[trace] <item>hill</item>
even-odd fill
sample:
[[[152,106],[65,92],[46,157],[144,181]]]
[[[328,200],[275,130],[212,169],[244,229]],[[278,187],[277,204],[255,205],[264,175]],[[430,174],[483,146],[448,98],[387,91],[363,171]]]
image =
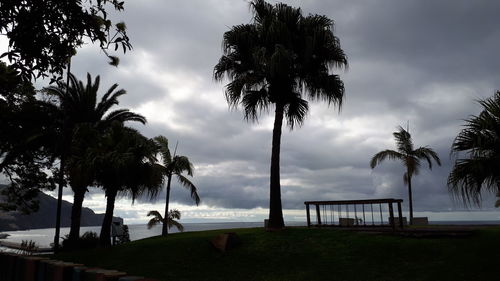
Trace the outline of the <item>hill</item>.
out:
[[[393,281],[417,281],[498,280],[498,261],[500,257],[500,227],[493,227],[475,231],[472,236],[457,238],[413,238],[387,234],[361,233],[331,229],[290,228],[279,232],[266,232],[261,228],[179,233],[163,237],[154,237],[136,241],[108,249],[99,249],[62,253],[53,258],[60,260],[69,261],[102,268],[120,270],[132,275],[144,276],[166,281],[170,280],[185,281],[191,280],[220,281],[226,280],[253,281],[263,280],[272,281],[296,281],[333,280],[356,281],[362,280]],[[224,253],[219,252],[208,242],[217,235],[228,231],[237,233],[241,241],[239,246]]]
[[[0,231],[7,231],[31,229],[42,228],[51,228],[55,227],[55,217],[57,205],[57,199],[44,193],[40,192],[38,199],[40,201],[39,210],[35,213],[27,215],[17,212],[4,212],[0,211]],[[101,226],[104,214],[97,214],[89,208],[82,208],[81,226]],[[61,227],[70,227],[72,203],[62,200],[61,217]],[[118,217],[114,217],[114,220],[119,220],[123,221],[123,219]]]

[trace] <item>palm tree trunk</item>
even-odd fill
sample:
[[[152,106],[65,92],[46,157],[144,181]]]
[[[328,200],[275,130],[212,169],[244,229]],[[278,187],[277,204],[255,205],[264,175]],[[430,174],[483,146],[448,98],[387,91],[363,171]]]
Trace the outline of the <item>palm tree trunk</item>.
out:
[[[166,194],[166,201],[165,208],[164,219],[162,229],[162,236],[167,236],[168,234],[168,222],[169,200],[170,194],[171,180],[172,176],[170,173],[168,176]]]
[[[59,249],[60,230],[61,220],[61,214],[62,198],[64,183],[64,176],[65,158],[64,154],[62,155],[61,155],[59,172],[58,181],[58,195],[57,200],[56,215],[55,232],[53,245],[55,254]]]
[[[79,187],[74,189],[74,200],[72,208],[71,219],[71,225],[70,229],[69,238],[71,240],[75,240],[79,238],[80,236],[80,229],[81,219],[82,207],[86,190],[86,188],[83,188]]]
[[[54,252],[57,253],[59,249],[60,230],[61,218],[62,195],[63,191],[64,183],[64,179],[65,155],[65,149],[69,148],[69,144],[68,147],[66,142],[67,140],[66,136],[67,130],[67,124],[64,120],[62,131],[62,144],[63,144],[60,162],[60,173],[58,181],[58,193],[56,215],[56,220],[54,240]],[[68,61],[66,83],[66,95],[69,91],[69,81],[71,69],[71,54]]]
[[[117,189],[112,189],[106,192],[107,202],[105,215],[102,224],[100,235],[100,243],[101,247],[110,247],[111,245],[111,227],[113,216],[114,206],[117,193]]]
[[[409,202],[409,224],[412,225],[413,225],[413,212],[412,195],[411,180],[411,176],[409,176],[408,179],[408,184]]]
[[[270,229],[282,229],[284,225],[282,210],[281,194],[280,179],[280,145],[282,130],[281,132],[282,127],[284,111],[283,105],[277,103],[276,106],[274,126],[273,130],[272,145],[271,165],[270,172],[270,207],[268,227]]]

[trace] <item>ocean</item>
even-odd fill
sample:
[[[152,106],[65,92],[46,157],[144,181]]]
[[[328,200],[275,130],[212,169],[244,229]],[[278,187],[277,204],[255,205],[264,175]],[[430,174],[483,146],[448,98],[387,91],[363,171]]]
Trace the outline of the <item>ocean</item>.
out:
[[[1,232],[1,234],[8,234],[9,236],[1,241],[16,243],[20,243],[24,240],[30,240],[35,242],[38,247],[43,248],[49,247],[50,243],[53,242],[55,230],[54,228],[46,228],[44,229],[36,229],[17,231],[9,231]],[[184,232],[201,231],[210,230],[225,229],[246,228],[263,227],[263,222],[224,222],[220,223],[183,223],[184,228]],[[132,241],[160,235],[161,233],[161,226],[156,226],[148,230],[146,224],[132,224],[128,225],[130,238]],[[100,226],[91,226],[89,227],[81,227],[80,233],[82,234],[88,231],[96,232],[98,235],[100,231]],[[305,226],[307,222],[287,222],[286,224],[290,226]],[[69,227],[61,228],[61,237],[63,237],[69,233]],[[176,227],[169,229],[169,233],[178,233]]]
[[[44,229],[35,229],[19,231],[9,231],[1,232],[1,234],[9,234],[9,236],[1,241],[16,243],[20,243],[24,240],[30,240],[35,242],[38,247],[43,248],[49,247],[53,240],[55,230],[52,228],[48,228]],[[184,232],[224,229],[246,228],[263,227],[263,222],[223,222],[219,223],[183,223],[184,228]],[[129,226],[129,230],[130,238],[132,241],[160,235],[161,233],[161,226],[156,226],[149,230],[145,224],[133,224]],[[430,221],[430,224],[449,225],[500,225],[500,221]],[[100,231],[100,226],[94,226],[90,227],[81,227],[81,234],[88,231],[96,232],[98,235]],[[294,221],[292,222],[286,222],[286,226],[306,226],[306,222]],[[63,237],[69,233],[69,228],[61,228],[61,237]],[[169,233],[178,233],[177,229],[171,228]],[[0,247],[0,252],[3,248],[5,251],[5,248]]]

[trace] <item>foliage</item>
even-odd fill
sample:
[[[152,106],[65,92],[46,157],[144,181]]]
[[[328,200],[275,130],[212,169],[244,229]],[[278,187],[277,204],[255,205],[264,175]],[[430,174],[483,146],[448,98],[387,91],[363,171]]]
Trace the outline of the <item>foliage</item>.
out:
[[[418,175],[421,166],[420,162],[422,159],[427,162],[429,169],[432,169],[432,159],[439,165],[442,165],[437,154],[433,149],[426,147],[421,147],[414,149],[413,141],[412,141],[410,133],[400,126],[397,132],[394,132],[393,135],[396,141],[397,151],[393,150],[384,150],[374,155],[371,160],[370,165],[372,169],[376,167],[376,165],[387,159],[398,160],[405,166],[406,170],[403,176],[404,183],[408,185],[409,191],[410,224],[412,224],[413,218],[413,210],[411,180],[414,175]]]
[[[338,76],[329,72],[335,68],[347,67],[347,58],[340,46],[339,40],[333,33],[333,21],[325,16],[315,15],[303,16],[300,8],[295,8],[282,3],[271,5],[262,0],[255,0],[250,3],[254,18],[251,23],[234,26],[223,35],[223,54],[214,68],[214,78],[220,81],[227,77],[230,81],[225,87],[225,95],[230,108],[243,107],[245,119],[256,121],[261,113],[275,106],[275,115],[271,161],[270,186],[270,209],[269,224],[271,228],[280,228],[284,227],[281,202],[281,190],[279,178],[279,162],[281,129],[284,118],[291,129],[303,124],[309,109],[308,100],[325,102],[329,105],[341,107],[344,95],[344,85]]]
[[[495,95],[487,99],[478,101],[483,108],[482,112],[476,116],[472,116],[465,120],[466,124],[454,141],[451,148],[452,152],[457,158],[454,166],[448,178],[448,185],[450,192],[461,198],[465,205],[473,204],[480,205],[481,201],[481,193],[485,191],[495,194],[500,192],[500,157],[500,90]]]
[[[110,59],[112,64],[117,64],[117,58],[108,54],[108,48],[114,46],[115,50],[121,47],[124,53],[132,48],[127,35],[125,23],[121,22],[114,24],[109,18],[106,9],[110,7],[117,11],[123,11],[125,2],[118,0],[86,0],[66,1],[52,0],[36,1],[2,0],[0,7],[0,34],[6,34],[9,40],[9,50],[1,55],[8,58],[14,68],[19,71],[24,79],[29,79],[49,76],[45,73],[50,71],[56,78],[60,75],[68,62],[68,58],[75,54],[77,48],[89,41],[93,43],[98,43],[100,47]]]
[[[97,171],[96,175],[97,183],[104,189],[107,200],[106,211],[100,234],[101,246],[106,247],[110,246],[110,231],[116,196],[119,194],[131,197],[133,201],[139,196],[146,193],[153,198],[157,195],[162,186],[163,180],[163,167],[156,162],[157,147],[153,140],[146,138],[136,130],[124,126],[119,122],[114,122],[109,130],[106,131],[99,143],[99,149],[94,152]]]
[[[74,238],[79,236],[79,221],[83,199],[88,187],[96,182],[96,153],[103,152],[97,148],[104,132],[115,122],[122,123],[128,121],[136,121],[144,124],[146,120],[143,116],[131,112],[127,109],[110,110],[119,103],[118,98],[127,92],[122,89],[117,90],[118,84],[112,85],[98,101],[98,93],[100,85],[100,75],[93,80],[90,74],[87,74],[86,82],[77,80],[76,76],[69,74],[69,84],[58,82],[56,86],[50,86],[42,90],[50,98],[45,105],[55,114],[54,122],[58,127],[57,138],[53,138],[54,148],[54,157],[61,159],[60,164],[63,176],[68,176],[71,187],[74,192],[75,198],[72,210],[72,221],[70,233]]]
[[[56,114],[58,118],[54,121],[58,124],[60,135],[58,139],[59,156],[65,153],[68,157],[68,164],[66,172],[69,176],[71,186],[82,186],[85,188],[94,182],[94,176],[92,165],[92,159],[86,158],[89,149],[98,139],[99,135],[103,134],[104,130],[110,127],[113,122],[118,122],[135,121],[145,124],[146,120],[143,116],[129,111],[128,109],[119,109],[111,111],[112,107],[119,104],[118,98],[127,92],[122,89],[117,90],[118,84],[114,84],[104,93],[99,101],[97,97],[100,84],[100,75],[93,80],[90,74],[87,74],[86,83],[80,81],[72,74],[69,75],[70,81],[68,89],[65,83],[59,82],[57,86],[51,86],[43,89],[44,93],[56,100],[50,100],[48,104]]]
[[[164,219],[162,215],[157,211],[155,210],[148,212],[147,216],[154,216],[149,221],[146,228],[150,229],[158,224],[164,224],[166,223],[169,229],[175,226],[180,232],[184,232],[184,228],[183,225],[176,220],[181,219],[181,212],[176,209],[172,209],[174,210],[169,210],[167,219]]]
[[[93,81],[91,75],[87,72],[86,83],[80,81],[72,74],[68,75],[70,80],[69,89],[66,89],[66,83],[62,82],[58,83],[57,86],[49,86],[43,90],[45,94],[57,98],[54,105],[59,107],[60,114],[64,115],[64,119],[69,123],[68,127],[72,127],[76,123],[91,123],[97,128],[101,128],[108,127],[114,121],[124,122],[127,121],[136,121],[145,124],[146,120],[143,116],[131,112],[127,109],[120,109],[108,112],[113,106],[119,104],[118,98],[126,93],[124,89],[117,90],[118,84],[113,84],[104,94],[98,103],[97,100],[98,92],[100,84],[100,76],[96,76]]]
[[[22,80],[18,73],[4,63],[0,61],[0,120],[3,120],[0,124],[0,172],[9,179],[10,185],[1,192],[7,199],[0,205],[0,209],[7,210],[20,210],[26,213],[37,209],[38,202],[34,200],[40,189],[53,189],[53,178],[45,172],[51,168],[53,160],[50,156],[52,152],[52,141],[50,137],[55,131],[53,124],[53,115],[36,97],[36,93],[32,84]]]
[[[97,248],[99,245],[99,236],[94,232],[88,231],[90,232],[85,232],[82,236],[77,239],[71,239],[70,240],[69,235],[65,235],[65,237],[63,237],[62,248],[63,251],[70,251],[75,250],[90,249]]]
[[[478,231],[470,237],[462,238],[409,238],[392,235],[322,229],[288,228],[280,232],[267,232],[260,228],[230,230],[236,233],[241,241],[241,246],[226,253],[217,252],[207,241],[229,230],[223,230],[179,233],[168,237],[154,237],[131,242],[126,245],[115,247],[112,251],[101,249],[56,255],[56,259],[84,264],[88,266],[121,270],[133,275],[145,276],[160,280],[203,280],[207,281],[224,280],[240,280],[299,281],[330,280],[356,281],[363,280],[386,281],[435,281],[456,281],[497,280],[498,274],[497,266],[498,262],[500,227]]]
[[[325,16],[315,15],[303,16],[300,8],[295,8],[281,3],[274,6],[260,0],[251,1],[251,6],[254,13],[253,23],[233,26],[230,31],[226,32],[223,39],[223,55],[214,69],[214,77],[218,80],[222,80],[225,75],[232,81],[225,86],[227,103],[232,107],[242,106],[244,110],[246,119],[257,120],[259,112],[267,110],[272,103],[284,108],[288,124],[292,128],[303,123],[308,110],[308,103],[304,98],[325,101],[329,104],[341,106],[344,92],[344,86],[338,75],[330,74],[329,70],[334,67],[342,67],[347,66],[347,59],[340,45],[339,40],[333,33],[333,21]]]
[[[98,184],[106,190],[114,190],[134,199],[148,192],[151,197],[155,197],[161,187],[163,182],[162,173],[162,167],[156,161],[157,147],[153,140],[147,138],[135,129],[124,126],[121,122],[114,122],[110,128],[106,130],[101,139],[96,150],[91,153],[97,168],[96,178]]]
[[[117,244],[122,244],[127,243],[131,241],[130,238],[129,229],[128,225],[125,225],[125,224],[121,226],[123,231],[123,235],[122,236],[118,236]]]

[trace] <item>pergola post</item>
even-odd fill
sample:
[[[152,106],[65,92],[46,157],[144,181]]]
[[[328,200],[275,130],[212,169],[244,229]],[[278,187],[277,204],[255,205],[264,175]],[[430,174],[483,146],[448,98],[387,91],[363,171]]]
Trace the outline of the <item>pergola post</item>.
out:
[[[309,229],[311,225],[310,218],[310,208],[309,204],[306,203],[306,209],[307,221],[307,225]]]
[[[394,212],[392,202],[390,202],[389,204],[388,202],[389,212],[389,216],[391,217],[389,217],[391,228],[392,228],[394,232],[395,230],[395,223]]]
[[[316,210],[317,222],[320,227],[322,225],[321,220],[320,209],[319,204],[316,204]]]
[[[403,218],[402,214],[402,211],[401,202],[399,202],[397,203],[398,211],[399,219],[399,223],[401,230],[404,226]]]

